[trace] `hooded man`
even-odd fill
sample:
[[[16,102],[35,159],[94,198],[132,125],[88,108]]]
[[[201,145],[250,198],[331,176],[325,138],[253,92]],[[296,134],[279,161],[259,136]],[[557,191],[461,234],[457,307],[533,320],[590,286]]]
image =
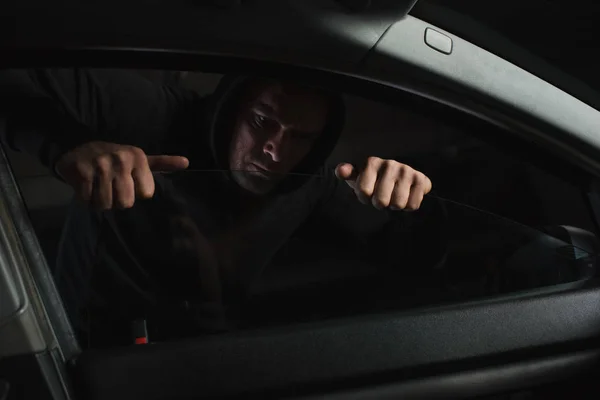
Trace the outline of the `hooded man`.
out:
[[[92,301],[90,286],[105,288],[98,302],[115,309],[139,300],[125,299],[132,291],[153,304],[157,292],[177,301],[219,307],[251,284],[276,253],[306,220],[315,216],[334,223],[341,234],[360,237],[372,236],[389,225],[389,214],[377,210],[418,210],[432,185],[425,175],[398,161],[371,157],[354,164],[343,163],[332,169],[323,165],[339,138],[344,123],[344,107],[340,95],[308,85],[255,77],[224,77],[214,94],[204,98],[180,88],[158,86],[143,78],[121,71],[59,70],[2,72],[3,109],[8,111],[6,144],[34,155],[74,189],[80,202],[73,206],[64,231],[57,262],[59,286],[72,319],[79,326],[78,312]],[[163,174],[186,169],[224,171],[199,178],[197,174]]]

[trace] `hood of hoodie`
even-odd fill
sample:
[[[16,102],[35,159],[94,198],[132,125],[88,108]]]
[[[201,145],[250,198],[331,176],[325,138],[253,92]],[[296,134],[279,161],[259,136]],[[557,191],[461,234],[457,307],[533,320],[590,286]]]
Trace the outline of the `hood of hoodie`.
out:
[[[226,75],[220,81],[215,91],[208,99],[208,120],[210,148],[216,169],[229,171],[229,155],[236,116],[240,106],[240,100],[249,83],[255,78],[247,76],[240,76]],[[343,129],[345,118],[345,108],[342,97],[337,94],[331,93],[331,103],[327,121],[323,132],[315,142],[312,149],[302,161],[275,188],[272,194],[277,195],[291,192],[301,187],[316,174],[318,174],[335,147]],[[226,179],[228,183],[242,190],[232,178],[230,173],[226,173]]]

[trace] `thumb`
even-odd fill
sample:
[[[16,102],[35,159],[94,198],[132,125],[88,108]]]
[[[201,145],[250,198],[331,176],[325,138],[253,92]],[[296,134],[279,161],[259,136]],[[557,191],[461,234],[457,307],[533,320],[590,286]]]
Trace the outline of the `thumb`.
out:
[[[338,179],[346,181],[349,184],[357,179],[358,175],[358,171],[352,164],[348,163],[339,163],[335,169],[335,174]]]
[[[170,172],[175,171],[182,170],[186,169],[189,165],[189,161],[186,157],[180,156],[156,155],[158,156],[148,156],[147,158],[149,167],[151,171],[159,171]]]

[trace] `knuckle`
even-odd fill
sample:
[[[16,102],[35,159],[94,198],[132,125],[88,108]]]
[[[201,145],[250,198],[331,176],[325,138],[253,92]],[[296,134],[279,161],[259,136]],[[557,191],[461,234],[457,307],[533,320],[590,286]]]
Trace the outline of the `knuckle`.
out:
[[[132,158],[132,153],[126,149],[124,148],[120,148],[122,149],[116,150],[113,154],[113,156],[116,161],[122,165],[130,163],[130,162]]]
[[[380,165],[382,160],[379,157],[371,156],[367,158],[367,166],[372,167],[374,167]]]
[[[390,170],[393,171],[400,171],[402,164],[401,164],[394,160],[385,160],[384,162],[385,168]]]
[[[145,153],[141,148],[133,146],[129,146],[128,149],[128,151],[136,160],[142,158],[146,159],[146,155]]]
[[[403,165],[399,167],[400,173],[399,171],[400,175],[403,179],[414,179],[415,177],[415,171],[410,167],[406,165]]]
[[[423,173],[416,171],[414,171],[414,173],[415,181],[419,183],[425,183],[429,180]]]
[[[111,169],[112,163],[109,156],[103,155],[98,157],[97,157],[94,162],[96,168],[99,173],[103,175],[107,175],[110,173]]]
[[[396,167],[398,163],[394,160],[387,159],[385,160],[381,160],[380,164],[381,163],[385,168],[392,168]]]

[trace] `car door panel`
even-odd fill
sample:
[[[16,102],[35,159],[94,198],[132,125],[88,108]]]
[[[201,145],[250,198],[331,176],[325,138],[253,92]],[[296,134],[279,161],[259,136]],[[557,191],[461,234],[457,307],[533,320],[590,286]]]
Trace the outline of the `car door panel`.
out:
[[[464,369],[488,367],[543,357],[559,356],[588,349],[595,343],[600,332],[600,292],[594,282],[577,289],[578,284],[564,285],[563,290],[553,289],[550,293],[526,294],[506,298],[407,313],[382,315],[314,325],[288,327],[278,330],[260,331],[174,343],[153,344],[121,349],[85,351],[77,362],[77,381],[82,385],[86,398],[168,398],[175,393],[189,394],[202,393],[208,396],[260,393],[278,389],[288,396],[301,388],[316,385],[346,386],[349,379],[357,386],[429,375]],[[550,374],[546,383],[554,379]]]

